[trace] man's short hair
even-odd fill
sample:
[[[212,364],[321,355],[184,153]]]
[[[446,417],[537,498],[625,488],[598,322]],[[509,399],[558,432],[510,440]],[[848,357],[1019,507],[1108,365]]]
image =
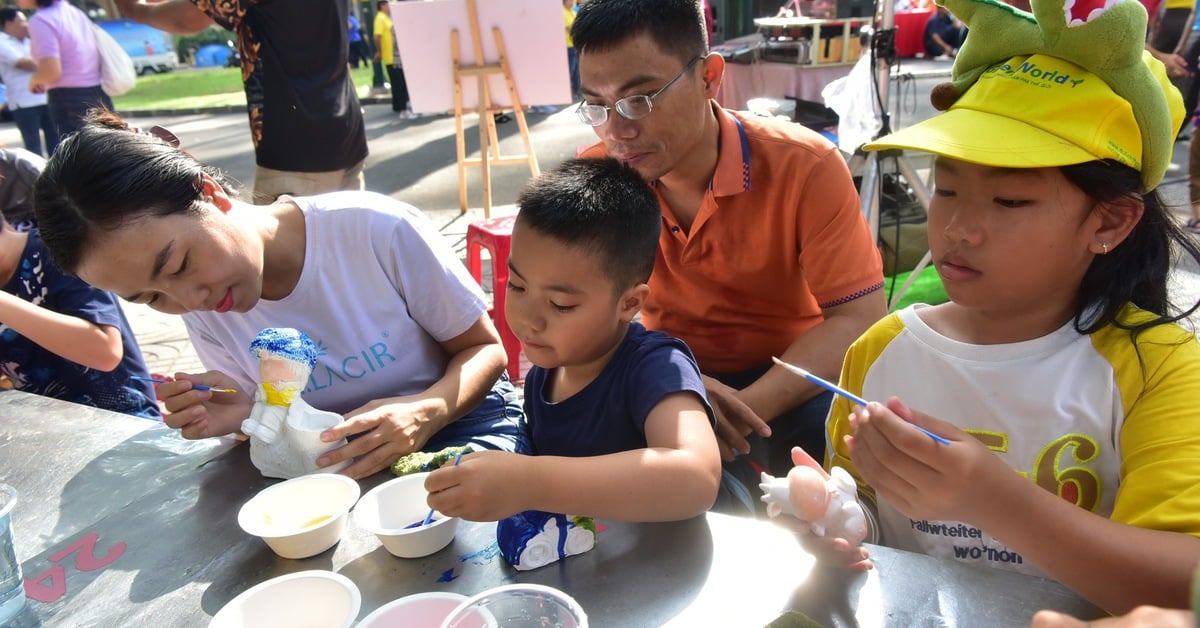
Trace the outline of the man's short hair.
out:
[[[618,293],[648,280],[655,262],[661,226],[661,214],[656,194],[635,169],[613,158],[571,159],[530,181],[518,197],[518,223],[570,246],[580,248],[598,257],[602,271],[612,280]]]
[[[708,52],[707,30],[699,0],[590,0],[580,8],[571,31],[573,45],[579,53],[600,52],[610,49],[633,37],[646,33],[665,52],[685,63]]]
[[[17,8],[11,7],[0,8],[0,27],[6,26],[8,23],[16,18],[20,12]]]

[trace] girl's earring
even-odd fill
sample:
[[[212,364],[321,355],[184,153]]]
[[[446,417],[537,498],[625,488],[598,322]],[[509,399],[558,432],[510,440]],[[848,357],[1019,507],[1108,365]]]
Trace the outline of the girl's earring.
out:
[[[1101,247],[1102,245],[1102,254],[1107,255],[1109,251],[1109,244],[1106,242],[1102,242]]]

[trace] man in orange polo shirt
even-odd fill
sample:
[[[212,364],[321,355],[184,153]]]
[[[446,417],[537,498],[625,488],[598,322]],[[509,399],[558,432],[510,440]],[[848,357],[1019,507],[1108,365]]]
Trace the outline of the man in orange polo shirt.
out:
[[[612,155],[633,165],[656,188],[665,221],[642,322],[686,341],[706,376],[709,399],[718,415],[718,433],[727,467],[757,494],[756,465],[780,476],[791,468],[790,448],[798,444],[820,461],[823,457],[830,394],[770,363],[774,355],[827,379],[836,379],[848,345],[886,313],[881,262],[871,231],[862,215],[856,189],[841,154],[830,142],[798,124],[773,121],[724,110],[713,100],[720,86],[724,60],[708,51],[703,17],[695,0],[591,0],[579,10],[571,35],[580,58],[582,104],[577,111],[582,121],[593,126],[601,142],[583,152],[584,156]]]

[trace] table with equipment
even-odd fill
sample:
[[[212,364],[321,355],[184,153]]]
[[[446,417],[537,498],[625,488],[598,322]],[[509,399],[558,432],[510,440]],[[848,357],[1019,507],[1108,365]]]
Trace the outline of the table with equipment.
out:
[[[884,625],[1026,626],[1036,609],[1052,608],[1091,618],[1102,613],[1055,582],[875,546],[869,547],[877,568],[863,575],[818,567],[787,529],[769,522],[712,514],[674,523],[637,524],[601,521],[598,545],[587,553],[528,572],[515,572],[498,554],[493,523],[461,522],[455,539],[447,548],[422,559],[401,559],[388,554],[376,537],[351,523],[334,549],[304,560],[279,559],[259,538],[246,535],[237,524],[237,511],[253,494],[277,481],[264,479],[249,461],[248,446],[231,438],[187,441],[162,424],[15,391],[0,391],[0,481],[15,486],[21,495],[14,511],[15,548],[24,571],[28,604],[12,626],[202,626],[231,599],[256,584],[284,574],[313,569],[333,570],[351,579],[363,593],[360,618],[397,597],[424,591],[451,591],[469,595],[509,582],[540,583],[564,590],[581,603],[593,626],[762,626],[791,609],[829,626]],[[386,471],[361,482],[363,492],[392,477]]]

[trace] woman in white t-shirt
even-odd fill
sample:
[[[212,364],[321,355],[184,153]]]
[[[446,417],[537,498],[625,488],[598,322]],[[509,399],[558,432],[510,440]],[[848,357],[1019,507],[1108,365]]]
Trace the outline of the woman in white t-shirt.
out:
[[[353,440],[317,460],[322,467],[357,458],[343,473],[360,478],[387,467],[404,454],[461,445],[521,452],[529,450],[516,391],[503,374],[507,359],[480,289],[454,254],[416,208],[375,193],[343,192],[304,198],[282,197],[270,205],[250,205],[235,198],[218,173],[154,135],[134,132],[113,114],[98,114],[61,145],[35,188],[35,208],[43,237],[57,262],[89,283],[164,312],[184,314],[189,334],[208,373],[175,375],[175,381],[157,388],[168,412],[163,421],[191,439],[233,434],[250,412],[258,364],[247,348],[255,335],[265,327],[294,327],[309,334],[321,353],[302,397],[314,407],[344,414],[348,420],[323,434],[323,441]],[[235,394],[196,390],[194,384],[237,389]]]

